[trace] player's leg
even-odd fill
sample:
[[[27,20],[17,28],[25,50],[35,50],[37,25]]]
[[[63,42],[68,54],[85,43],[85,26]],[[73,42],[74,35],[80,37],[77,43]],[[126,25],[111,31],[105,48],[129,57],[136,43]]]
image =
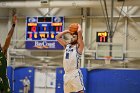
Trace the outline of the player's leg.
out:
[[[0,60],[0,93],[4,93],[4,85],[3,87],[4,83],[3,80],[3,76],[4,72],[3,74],[4,68],[2,67],[4,67],[2,62]]]
[[[0,78],[0,93],[3,93],[4,92],[3,81],[1,77]]]
[[[0,72],[1,74],[0,75],[2,79],[3,83],[3,88],[5,92],[6,93],[11,93],[10,90],[9,80],[8,79],[6,75],[7,67],[6,61],[5,63],[4,61],[0,67]]]
[[[73,85],[72,87],[71,83],[70,79],[71,81],[71,76],[69,74],[65,74],[64,77],[64,93],[71,93],[72,90],[73,92]]]
[[[84,93],[85,87],[84,86],[82,74],[81,72],[77,72],[79,73],[75,74],[75,78],[71,81],[73,88],[74,91],[72,92],[80,93]]]
[[[8,78],[7,77],[3,77],[1,78],[0,87],[0,92],[3,93],[11,93],[10,90],[9,81],[8,83]]]
[[[5,76],[1,79],[3,79],[3,84],[5,93],[11,93],[10,88],[9,80],[8,80],[7,76]]]
[[[73,93],[84,93],[83,89],[82,91],[76,92],[70,92]]]
[[[73,92],[73,85],[72,87],[71,82],[70,82],[65,83],[64,81],[64,93],[71,93],[72,90]]]
[[[77,92],[79,93],[84,93],[83,89],[82,91]]]

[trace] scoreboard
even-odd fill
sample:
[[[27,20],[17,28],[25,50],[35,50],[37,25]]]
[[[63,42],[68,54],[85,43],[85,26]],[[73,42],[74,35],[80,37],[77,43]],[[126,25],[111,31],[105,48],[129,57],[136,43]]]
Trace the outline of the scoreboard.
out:
[[[55,38],[55,36],[59,33],[63,31],[64,27],[64,17],[27,17],[26,20],[26,45],[26,49],[45,49],[54,50],[63,49],[63,47],[59,44]]]
[[[96,42],[108,42],[108,32],[104,31],[106,32],[97,32],[96,35]]]

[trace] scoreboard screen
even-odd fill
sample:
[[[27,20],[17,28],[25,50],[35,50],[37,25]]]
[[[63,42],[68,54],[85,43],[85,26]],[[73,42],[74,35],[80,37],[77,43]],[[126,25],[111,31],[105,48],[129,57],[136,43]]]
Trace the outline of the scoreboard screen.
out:
[[[104,31],[106,32],[97,32],[96,35],[96,42],[108,42],[108,32]]]
[[[55,36],[59,33],[63,31],[64,27],[64,17],[27,17],[26,20],[26,48],[29,49],[47,49],[54,50],[63,49],[63,47],[59,44],[55,38]]]

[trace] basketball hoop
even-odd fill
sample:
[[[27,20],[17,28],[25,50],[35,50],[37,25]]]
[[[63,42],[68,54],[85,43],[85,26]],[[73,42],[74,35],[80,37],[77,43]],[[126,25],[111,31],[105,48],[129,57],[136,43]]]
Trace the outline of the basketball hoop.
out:
[[[104,57],[105,59],[105,64],[110,64],[110,60],[113,58],[110,56],[106,56]]]

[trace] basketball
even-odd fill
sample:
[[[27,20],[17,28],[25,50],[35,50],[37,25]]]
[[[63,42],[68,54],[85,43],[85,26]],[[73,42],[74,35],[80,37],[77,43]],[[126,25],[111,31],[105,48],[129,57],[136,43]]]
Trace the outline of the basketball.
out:
[[[78,28],[78,23],[72,23],[71,25],[70,23],[69,30],[72,34],[73,33],[77,32]]]

